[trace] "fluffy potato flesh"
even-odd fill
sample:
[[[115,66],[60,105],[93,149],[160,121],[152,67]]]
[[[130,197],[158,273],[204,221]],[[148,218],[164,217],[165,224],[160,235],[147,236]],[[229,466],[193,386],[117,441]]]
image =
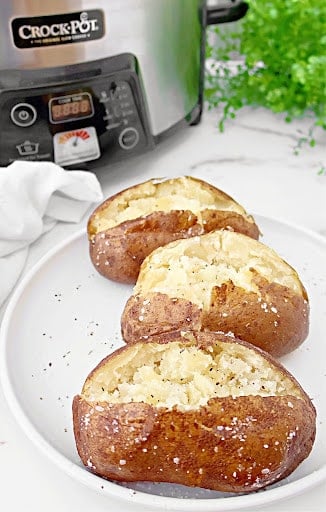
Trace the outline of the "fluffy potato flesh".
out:
[[[265,245],[242,234],[226,231],[216,231],[189,239],[176,241],[154,251],[144,260],[137,282],[134,288],[134,294],[139,294],[146,297],[150,293],[159,293],[188,300],[206,310],[209,309],[213,287],[231,281],[237,286],[247,291],[259,294],[259,290],[253,278],[254,271],[271,282],[285,286],[298,295],[304,295],[302,283],[294,269],[278,256],[276,252]]]
[[[235,201],[225,193],[199,180],[186,176],[164,181],[155,180],[151,180],[128,189],[115,196],[92,220],[92,230],[96,233],[109,229],[126,221],[148,215],[153,212],[157,211],[168,212],[172,210],[185,210],[190,211],[198,217],[198,222],[202,224],[201,211],[206,209],[230,211],[237,213],[245,217],[247,221],[253,222],[252,217],[248,216],[243,208]]]
[[[149,343],[131,345],[121,353],[110,359],[93,372],[85,384],[81,396],[89,402],[127,403],[142,402],[158,407],[175,408],[182,411],[196,409],[207,404],[210,399],[219,397],[260,396],[290,396],[301,398],[300,390],[289,377],[258,353],[245,345],[218,341],[213,345],[201,350],[189,342],[189,334],[185,333],[179,340],[165,344]]]

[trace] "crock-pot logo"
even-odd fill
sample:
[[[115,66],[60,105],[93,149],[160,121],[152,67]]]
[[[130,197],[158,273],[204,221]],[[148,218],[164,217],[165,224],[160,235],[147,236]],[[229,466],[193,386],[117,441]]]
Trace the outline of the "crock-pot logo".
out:
[[[69,13],[47,16],[24,18],[16,18],[11,22],[14,42],[17,47],[22,49],[81,42],[85,42],[101,38],[104,34],[104,18],[102,10],[88,10],[80,12]]]

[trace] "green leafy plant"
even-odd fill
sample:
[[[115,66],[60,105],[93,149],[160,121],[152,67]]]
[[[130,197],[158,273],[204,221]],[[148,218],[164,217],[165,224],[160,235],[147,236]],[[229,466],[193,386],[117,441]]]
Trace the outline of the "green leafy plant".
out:
[[[308,117],[312,118],[312,127],[306,137],[302,137],[301,143],[315,144],[313,133],[315,125],[326,129],[326,2],[321,0],[248,0],[249,10],[241,22],[228,26],[226,31],[223,25],[210,28],[207,46],[207,57],[212,64],[206,74],[205,95],[209,108],[222,107],[222,115],[218,126],[223,132],[226,119],[234,118],[237,110],[245,106],[263,106],[277,113],[284,113],[285,121],[290,122],[293,118]]]

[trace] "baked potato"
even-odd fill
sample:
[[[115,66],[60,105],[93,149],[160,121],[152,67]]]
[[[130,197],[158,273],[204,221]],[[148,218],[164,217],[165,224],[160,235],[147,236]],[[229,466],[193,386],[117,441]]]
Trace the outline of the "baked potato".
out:
[[[187,176],[166,180],[150,180],[131,187],[105,200],[90,216],[87,227],[91,260],[98,272],[109,279],[125,283],[135,283],[138,275],[140,266],[145,257],[156,248],[176,239],[187,238],[216,229],[227,229],[241,232],[256,239],[259,237],[259,230],[252,216],[248,215],[242,206],[224,192],[201,180]]]
[[[251,345],[221,333],[171,332],[151,337],[147,343],[139,341],[119,349],[104,359],[88,376],[80,395],[75,396],[73,402],[73,423],[77,450],[84,465],[91,471],[103,477],[117,481],[145,481],[168,482],[228,492],[256,491],[289,475],[311,452],[315,437],[316,425],[316,412],[308,396],[291,374],[269,355]]]
[[[218,331],[231,332],[236,336],[261,348],[274,356],[281,356],[292,351],[302,343],[308,334],[309,324],[309,305],[307,293],[295,270],[266,245],[245,235],[224,230],[218,230],[207,234],[184,240],[178,240],[155,250],[144,260],[132,295],[128,300],[122,313],[121,324],[123,338],[128,343],[140,338],[145,339],[152,334],[176,330]]]

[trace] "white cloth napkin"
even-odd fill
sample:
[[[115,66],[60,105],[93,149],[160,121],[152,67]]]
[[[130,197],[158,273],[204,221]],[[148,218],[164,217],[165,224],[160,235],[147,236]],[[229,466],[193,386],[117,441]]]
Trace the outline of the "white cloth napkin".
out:
[[[68,171],[51,162],[40,162],[16,161],[7,167],[0,168],[0,307],[8,296],[18,279],[24,267],[28,253],[29,246],[44,233],[53,228],[58,221],[79,223],[93,203],[100,202],[103,198],[101,187],[94,173],[83,171]]]

